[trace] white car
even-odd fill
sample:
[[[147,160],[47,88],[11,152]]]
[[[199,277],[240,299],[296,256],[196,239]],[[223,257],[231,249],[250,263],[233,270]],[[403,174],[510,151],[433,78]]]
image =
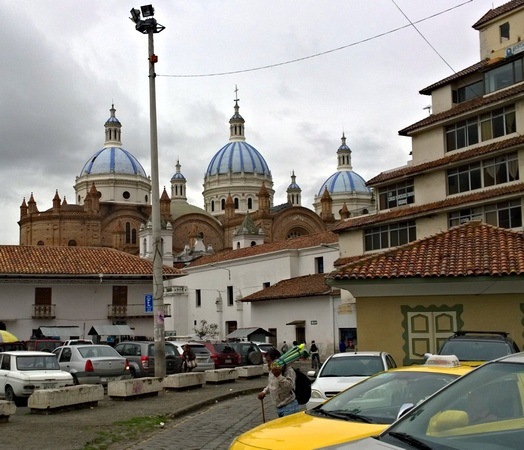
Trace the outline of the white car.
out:
[[[311,397],[306,406],[307,410],[324,402],[349,387],[363,380],[376,373],[396,367],[396,363],[389,353],[376,351],[360,352],[353,352],[337,353],[332,355],[324,362],[311,386]],[[309,371],[308,375],[310,378],[315,376],[315,371]]]
[[[56,356],[48,352],[30,351],[10,351],[0,353],[0,391],[8,401],[14,401],[17,406],[21,406],[25,404],[29,396],[33,393],[35,389],[50,389],[68,386],[74,386],[73,377],[67,372],[61,370]]]

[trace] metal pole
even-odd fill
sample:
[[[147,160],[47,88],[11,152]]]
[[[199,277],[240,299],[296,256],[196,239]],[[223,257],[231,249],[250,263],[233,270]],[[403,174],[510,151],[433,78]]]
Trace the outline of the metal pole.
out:
[[[153,27],[148,28],[149,66],[150,113],[150,142],[152,195],[151,193],[152,211],[153,266],[153,293],[154,335],[155,361],[155,377],[166,377],[165,344],[165,335],[163,289],[163,261],[161,235],[161,224],[159,196],[158,154],[156,100],[155,80],[156,76],[154,66],[156,59],[154,51]]]

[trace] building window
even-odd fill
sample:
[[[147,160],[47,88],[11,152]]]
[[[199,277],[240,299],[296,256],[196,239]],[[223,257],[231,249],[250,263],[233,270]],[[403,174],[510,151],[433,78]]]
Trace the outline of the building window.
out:
[[[466,147],[477,143],[481,141],[485,141],[512,133],[516,132],[515,113],[515,109],[514,105],[509,105],[469,119],[460,121],[446,127],[446,150],[451,151]]]
[[[35,305],[44,306],[51,306],[52,298],[52,288],[48,287],[39,287],[35,288]]]
[[[509,22],[506,22],[499,26],[500,34],[500,41],[501,43],[506,41],[509,40],[510,36],[510,26]]]
[[[402,245],[416,240],[416,226],[414,221],[407,221],[378,227],[375,227],[365,230],[365,251],[377,250]]]
[[[486,72],[484,75],[484,90],[486,94],[515,84],[523,80],[523,58],[520,58]]]
[[[412,179],[405,182],[392,185],[379,189],[379,207],[381,210],[386,209],[393,208],[404,205],[414,203],[415,199],[414,190],[414,183]]]
[[[128,191],[124,191],[122,195],[125,200],[129,200],[130,196],[130,193]]]
[[[239,200],[240,199],[236,198],[235,197],[234,202],[235,209],[239,209]]]
[[[234,302],[233,295],[233,286],[227,286],[227,304],[228,306],[232,306]]]
[[[520,200],[500,202],[476,208],[469,208],[450,213],[448,216],[449,227],[453,227],[472,220],[479,220],[498,227],[505,228],[518,228],[522,227],[522,209]]]
[[[196,289],[195,291],[196,297],[196,307],[200,307],[202,306],[201,291],[200,289]]]
[[[221,210],[225,210],[225,199],[222,199],[221,202]]]
[[[470,100],[474,98],[481,98],[484,94],[484,80],[479,81],[465,86],[460,87],[453,91],[452,96],[453,94],[453,103],[461,103]]]
[[[211,211],[214,212],[215,210],[215,204],[214,200],[212,201],[211,202]]]
[[[269,287],[270,287],[270,282],[264,282],[263,285],[263,289],[265,289]]]
[[[128,222],[126,222],[125,227],[125,243],[127,244],[131,243],[131,224]]]
[[[72,246],[73,247],[77,246],[77,242],[75,240],[72,240],[68,241],[68,246]]]
[[[322,257],[316,257],[315,260],[315,273],[324,273],[324,258]]]
[[[252,198],[248,198],[247,201],[247,206],[250,211],[253,207],[253,200]]]

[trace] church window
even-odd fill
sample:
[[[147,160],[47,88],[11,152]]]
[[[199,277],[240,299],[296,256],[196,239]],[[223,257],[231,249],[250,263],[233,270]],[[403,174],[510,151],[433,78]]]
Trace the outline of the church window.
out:
[[[214,212],[215,210],[215,204],[214,200],[212,201],[211,202],[211,211]]]
[[[136,244],[137,242],[137,233],[135,228],[133,228],[132,231],[132,244]]]
[[[232,306],[233,304],[233,286],[227,286],[227,302],[228,306]]]
[[[196,299],[196,307],[201,307],[202,304],[201,291],[200,289],[196,289],[195,291]]]
[[[37,244],[39,246],[44,246],[44,242],[42,241],[38,241]]]
[[[142,251],[144,258],[147,252],[147,240],[145,239],[143,239],[143,245],[142,243],[143,249],[143,251]]]
[[[145,202],[148,203],[148,195],[145,195]]]
[[[122,195],[124,199],[128,200],[130,197],[130,193],[128,191],[124,191]]]
[[[222,199],[221,202],[221,209],[224,210],[225,210],[225,199]]]
[[[251,241],[250,245],[251,247],[256,246],[256,242],[255,241]]]
[[[247,201],[247,206],[249,210],[253,209],[253,200],[252,198],[248,198]]]
[[[75,240],[69,240],[68,242],[68,246],[73,246],[71,247],[77,246],[77,244]]]
[[[131,243],[131,224],[128,222],[126,222],[125,227],[125,243],[127,244]]]
[[[239,200],[240,199],[236,198],[234,200],[235,209],[238,209],[239,207]]]

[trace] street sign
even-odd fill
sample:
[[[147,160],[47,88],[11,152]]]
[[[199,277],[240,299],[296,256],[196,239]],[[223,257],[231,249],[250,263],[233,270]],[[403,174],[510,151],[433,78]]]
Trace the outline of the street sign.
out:
[[[153,295],[151,294],[145,294],[145,312],[153,312]]]

